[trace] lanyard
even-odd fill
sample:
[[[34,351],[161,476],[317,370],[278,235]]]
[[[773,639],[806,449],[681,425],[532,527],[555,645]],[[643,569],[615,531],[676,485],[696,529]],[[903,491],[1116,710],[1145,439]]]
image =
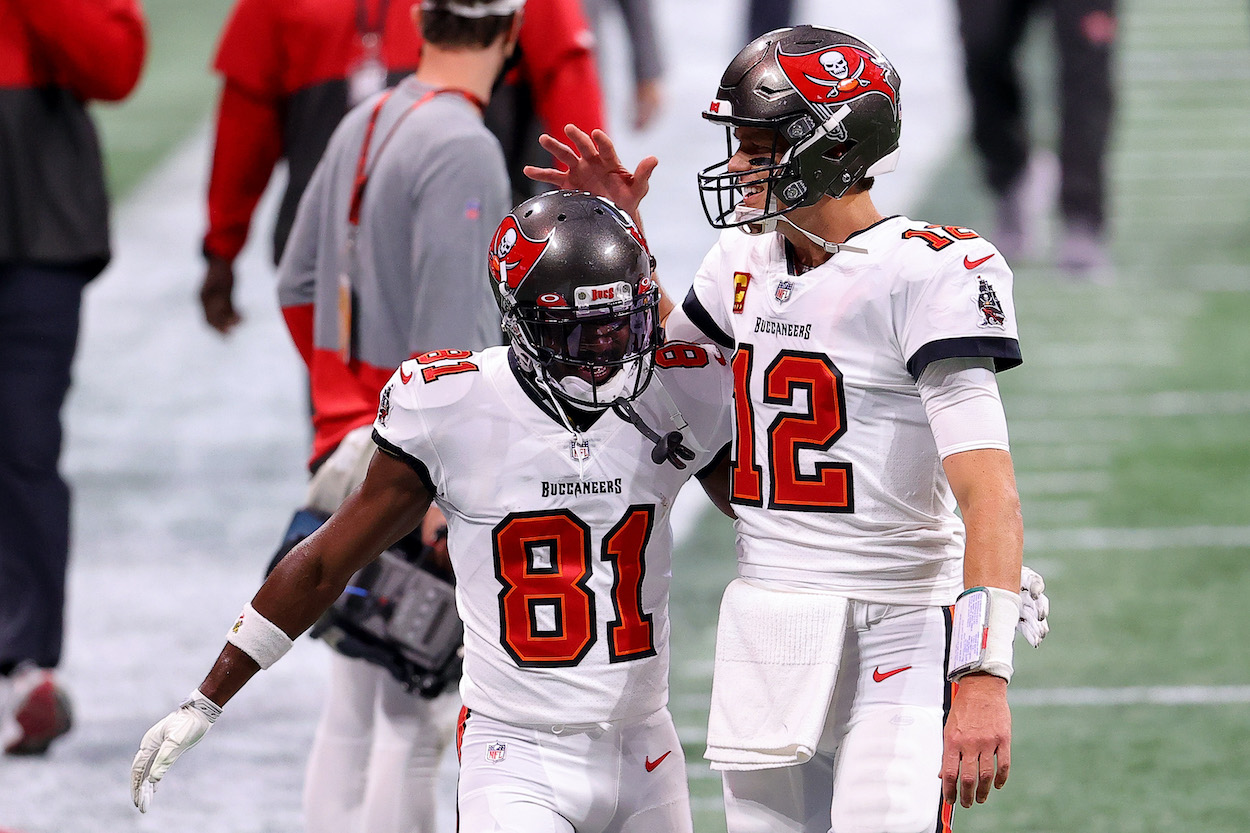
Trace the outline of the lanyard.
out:
[[[374,157],[373,165],[368,164],[369,152],[377,122],[381,111],[394,91],[388,91],[376,102],[370,117],[358,159],[351,202],[348,215],[348,222],[353,227],[359,227],[359,217],[368,181],[377,162],[386,146],[406,117],[415,110],[439,95],[448,94],[460,95],[480,110],[484,110],[484,103],[473,94],[460,89],[439,88],[428,91],[402,113],[383,138]]]

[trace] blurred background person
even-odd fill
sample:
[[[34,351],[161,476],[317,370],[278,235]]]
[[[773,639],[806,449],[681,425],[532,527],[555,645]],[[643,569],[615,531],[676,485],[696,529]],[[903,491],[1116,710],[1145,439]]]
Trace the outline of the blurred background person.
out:
[[[0,506],[0,680],[0,743],[8,754],[40,754],[71,726],[69,700],[52,675],[62,656],[66,578],[70,533],[70,492],[59,471],[62,442],[61,409],[71,382],[71,367],[77,343],[83,289],[110,261],[109,204],[98,138],[85,104],[91,100],[118,101],[129,95],[138,82],[146,51],[145,25],[139,0],[0,0]]]
[[[663,79],[664,65],[655,18],[651,0],[584,0],[587,13],[598,44],[602,44],[604,31],[603,15],[605,6],[614,5],[619,11],[627,36],[633,83],[632,125],[635,130],[645,130],[658,115],[663,103]]]
[[[335,132],[302,197],[279,268],[279,298],[290,333],[310,372],[314,431],[309,506],[328,515],[358,485],[372,455],[371,431],[383,386],[403,360],[440,348],[478,350],[501,343],[500,317],[485,274],[485,253],[498,223],[508,211],[509,185],[501,146],[481,118],[494,84],[521,35],[523,0],[428,0],[411,7],[422,35],[421,60],[416,73],[350,111]],[[454,684],[426,698],[409,690],[380,665],[336,652],[331,655],[330,684],[307,767],[304,794],[305,826],[309,833],[425,833],[435,830],[435,778],[442,754],[452,738],[460,702]],[[427,515],[426,544],[435,544],[438,518]]]
[[[279,160],[286,159],[288,179],[273,232],[274,263],[281,258],[300,197],[336,125],[349,108],[417,69],[421,40],[410,19],[411,0],[237,0],[224,29],[214,65],[224,80],[216,121],[216,136],[208,193],[208,228],[202,243],[207,267],[200,292],[205,318],[214,329],[227,334],[241,319],[233,303],[234,261],[245,243],[256,206]],[[501,140],[514,182],[523,183],[521,154],[539,152],[533,116],[560,133],[567,122],[589,129],[603,125],[601,94],[592,51],[593,40],[579,0],[528,0],[519,51],[493,96],[486,123]]]
[[[1116,33],[1116,0],[957,0],[960,32],[964,47],[966,79],[971,100],[973,141],[984,166],[984,177],[995,199],[996,223],[993,238],[1008,261],[1026,260],[1040,255],[1042,229],[1058,177],[1062,227],[1055,253],[1055,265],[1074,278],[1096,280],[1109,278],[1112,266],[1107,245],[1105,160],[1114,105],[1112,65]],[[1058,58],[1057,84],[1059,109],[1058,166],[1052,153],[1031,146],[1028,112],[1018,65],[1019,48],[1032,12],[1040,6],[1048,6],[1054,18],[1054,43]]]
[[[747,30],[744,37],[748,42],[765,33],[791,25],[793,14],[793,0],[748,0],[747,11]]]

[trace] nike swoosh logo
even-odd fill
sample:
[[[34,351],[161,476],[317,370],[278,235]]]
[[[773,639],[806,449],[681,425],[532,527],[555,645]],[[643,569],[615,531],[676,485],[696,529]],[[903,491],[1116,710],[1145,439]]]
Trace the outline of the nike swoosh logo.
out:
[[[992,253],[974,261],[970,260],[966,255],[964,259],[964,264],[965,268],[971,270],[976,268],[990,259],[995,255]]]
[[[401,367],[399,371],[401,379],[401,383],[406,385],[410,382],[413,377],[413,373],[405,373],[401,365]]]
[[[651,772],[657,767],[671,754],[671,749],[654,761],[647,757],[644,764],[646,771]]]
[[[912,666],[905,666],[882,673],[878,667],[874,669],[873,676],[873,681],[879,683],[889,678],[904,671],[909,670]]]

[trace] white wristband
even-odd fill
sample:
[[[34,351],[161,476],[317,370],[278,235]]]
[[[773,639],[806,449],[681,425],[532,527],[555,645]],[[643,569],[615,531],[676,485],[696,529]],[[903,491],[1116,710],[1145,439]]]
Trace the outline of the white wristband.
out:
[[[978,671],[998,676],[1009,682],[1013,672],[1013,638],[1020,615],[1021,603],[1019,593],[995,587],[973,587],[964,591],[956,601],[953,622],[948,670],[948,678],[955,681],[967,674]]]
[[[237,647],[257,662],[262,670],[270,667],[291,648],[293,641],[286,633],[259,613],[248,602],[227,635],[227,641]]]

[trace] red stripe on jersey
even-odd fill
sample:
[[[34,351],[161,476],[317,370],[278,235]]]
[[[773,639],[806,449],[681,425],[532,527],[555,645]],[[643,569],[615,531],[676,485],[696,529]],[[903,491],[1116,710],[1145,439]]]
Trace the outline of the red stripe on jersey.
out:
[[[953,821],[954,805],[945,801],[940,799],[941,807],[935,833],[952,833],[953,827]]]
[[[935,833],[951,833],[953,820],[954,805],[947,802],[939,796],[939,812]],[[949,667],[949,649],[953,628],[954,605],[949,605],[943,609],[947,648],[945,660],[943,664],[943,672]],[[944,687],[943,708],[943,727],[947,720],[953,699],[958,688],[958,683],[947,680]]]
[[[467,707],[462,706],[457,720],[456,743],[456,751],[458,762],[461,760],[462,752],[463,739],[470,711]]]

